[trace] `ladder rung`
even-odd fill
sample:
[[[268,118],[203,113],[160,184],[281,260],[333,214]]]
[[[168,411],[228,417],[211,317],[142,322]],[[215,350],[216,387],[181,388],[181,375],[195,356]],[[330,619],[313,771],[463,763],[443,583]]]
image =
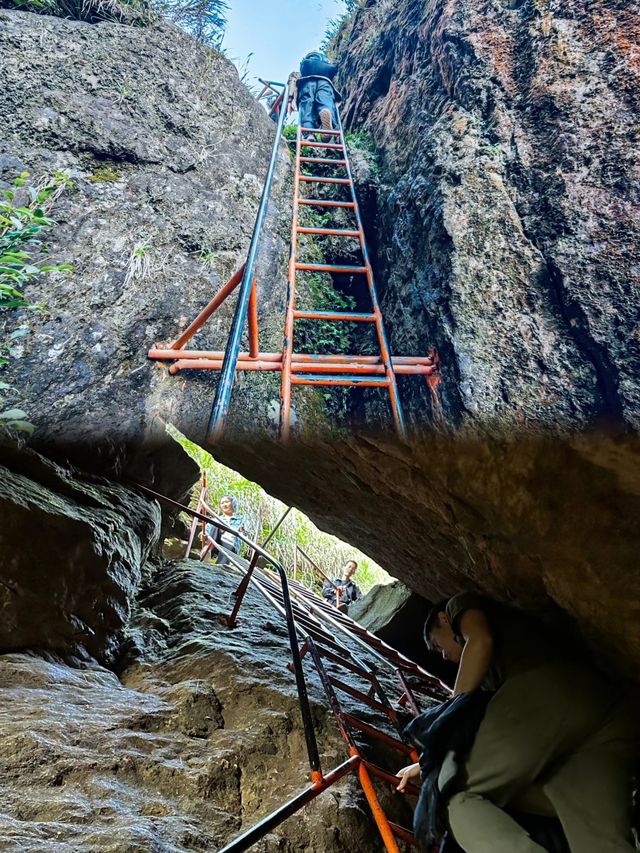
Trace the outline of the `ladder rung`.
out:
[[[301,131],[302,134],[307,133],[313,133],[325,135],[341,136],[341,130],[325,130],[321,128],[302,128]]]
[[[301,156],[300,158],[300,162],[307,163],[312,163],[325,164],[337,166],[346,166],[348,161],[344,160],[326,158],[317,158],[313,157]]]
[[[304,198],[300,197],[297,200],[298,204],[303,205],[327,207],[346,208],[355,208],[355,203],[353,202],[334,201],[328,200]]]
[[[372,376],[386,376],[386,369],[384,365],[358,364],[347,362],[319,362],[315,363],[301,362],[296,362],[294,358],[291,364],[293,373],[298,374],[326,374],[324,375],[343,373],[357,375],[366,374]],[[343,623],[348,625],[351,623]]]
[[[338,665],[343,667],[369,681],[373,681],[375,677],[374,673],[369,673],[361,667],[343,658],[327,649],[323,649],[317,646],[320,655]]]
[[[304,626],[304,630],[316,640],[327,645],[328,646],[338,652],[342,652],[343,651],[341,647],[322,632],[309,626]]]
[[[410,756],[413,752],[412,747],[400,740],[370,725],[348,713],[343,713],[343,719],[352,727],[381,741],[400,752]]]
[[[295,319],[319,320],[328,321],[374,322],[377,315],[370,313],[338,312],[314,310],[316,311],[295,310],[293,313]]]
[[[303,141],[302,144],[304,147],[315,148],[321,148],[333,150],[344,150],[344,145],[341,143],[326,142],[310,141]],[[287,140],[295,145],[296,140]]]
[[[305,174],[301,174],[298,179],[302,182],[313,183],[340,184],[338,185],[350,185],[352,181],[348,178],[342,178],[320,177]]]
[[[338,374],[329,376],[321,374],[300,374],[296,373],[291,375],[291,383],[295,385],[343,386],[346,387],[354,386],[377,387],[389,387],[389,381],[385,378],[377,376]]]
[[[298,233],[322,235],[327,235],[349,237],[359,238],[361,233],[357,230],[352,230],[323,228],[298,226],[296,229]]]
[[[310,363],[323,362],[347,362],[369,364],[376,366],[383,364],[381,356],[377,355],[355,354],[336,354],[336,355],[312,353],[300,353],[293,351],[292,356],[293,362],[306,362]],[[430,357],[418,357],[392,356],[392,362],[395,367],[410,364],[429,365],[432,363]],[[349,624],[353,626],[353,630],[360,627],[349,618],[338,612],[336,618],[344,618]],[[221,359],[225,353],[220,353]],[[413,662],[407,661],[410,665]]]
[[[342,663],[345,660],[350,660],[353,658],[353,654],[351,652],[348,648],[344,647],[341,651],[341,655],[344,656],[340,659]],[[332,652],[328,649],[325,649],[319,642],[315,642],[316,648],[321,655],[330,654],[335,654]]]
[[[363,761],[366,768],[371,774],[382,780],[387,782],[396,788],[400,781],[399,777],[368,761]],[[409,782],[405,788],[405,792],[419,797],[420,790],[417,786]]]
[[[330,272],[350,274],[367,274],[368,270],[367,266],[328,265],[322,264],[300,263],[296,263],[295,268],[301,271],[311,271]]]
[[[415,836],[412,832],[389,820],[389,825],[392,831],[395,835],[406,843],[417,848],[419,846]]]
[[[388,714],[389,710],[386,706],[348,684],[333,676],[329,676],[329,681],[332,685],[355,698],[357,698],[370,707],[382,711],[386,714]]]

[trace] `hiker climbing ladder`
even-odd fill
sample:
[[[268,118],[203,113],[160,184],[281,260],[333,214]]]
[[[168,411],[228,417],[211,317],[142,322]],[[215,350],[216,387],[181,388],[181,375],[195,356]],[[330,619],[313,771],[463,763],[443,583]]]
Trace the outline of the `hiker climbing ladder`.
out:
[[[215,370],[221,373],[207,429],[207,442],[214,442],[222,433],[229,410],[232,391],[237,371],[280,371],[280,438],[288,440],[291,429],[292,389],[297,386],[381,387],[388,393],[394,423],[401,438],[407,435],[397,384],[397,374],[424,376],[431,395],[434,413],[438,416],[440,406],[437,389],[439,384],[438,357],[435,350],[422,356],[392,356],[390,350],[378,299],[342,126],[340,118],[336,130],[306,129],[297,132],[291,245],[283,348],[280,353],[261,352],[259,346],[258,297],[255,269],[287,110],[281,107],[269,166],[246,262],[218,292],[190,325],[169,345],[157,345],[148,352],[149,358],[172,362],[168,371],[172,375],[184,370]],[[304,271],[360,277],[366,282],[369,304],[366,311],[302,310],[297,307],[297,279]],[[350,322],[369,325],[375,330],[378,354],[296,352],[294,336],[296,323],[302,320],[340,324]],[[299,236],[303,234],[312,237],[330,237],[358,240],[362,260],[360,265],[318,264],[306,263],[298,257]],[[186,350],[186,346],[236,288],[240,291],[225,350]],[[352,228],[307,227],[300,223],[300,210],[305,207],[349,212],[355,221]],[[344,188],[349,196],[345,201],[304,195],[302,186]],[[285,103],[286,87],[269,80],[264,91],[273,94],[281,87],[280,103]],[[342,173],[337,176],[310,173],[316,167],[336,168]],[[249,352],[239,351],[246,325],[248,329]],[[307,147],[313,154],[320,153],[324,156],[308,156]]]
[[[390,853],[399,853],[399,842],[412,847],[418,846],[413,832],[388,818],[373,780],[395,789],[399,781],[395,774],[399,764],[418,760],[415,750],[403,737],[403,724],[399,715],[403,708],[414,716],[421,713],[417,694],[438,700],[447,699],[447,691],[440,682],[417,665],[317,596],[302,585],[289,579],[287,586],[300,644],[299,657],[309,656],[319,676],[326,698],[351,759],[357,759],[353,766],[386,850]],[[284,591],[276,573],[266,570],[253,572],[251,583],[284,615]],[[225,847],[221,853],[238,853],[249,848],[263,833],[264,825],[274,817],[269,817]],[[398,754],[398,763],[390,768],[382,767],[368,756],[373,741]],[[379,670],[385,668],[394,675],[400,689],[400,697],[394,704],[380,681]],[[417,797],[420,789],[410,783],[406,788],[407,794]],[[247,586],[242,584],[237,593],[242,593]],[[346,710],[346,701],[356,706]],[[354,643],[360,649],[356,654],[352,648]],[[345,671],[344,677],[335,672],[341,669]],[[237,617],[239,601],[233,611]],[[372,716],[381,720],[374,725]],[[334,770],[322,778],[331,778]],[[375,660],[374,666],[364,657]],[[237,625],[235,618],[230,627]]]

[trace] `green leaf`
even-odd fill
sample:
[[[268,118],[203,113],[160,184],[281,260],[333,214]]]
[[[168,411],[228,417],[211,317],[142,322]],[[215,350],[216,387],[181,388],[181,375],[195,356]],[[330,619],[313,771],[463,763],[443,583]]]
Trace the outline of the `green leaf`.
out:
[[[29,434],[33,433],[35,429],[34,425],[27,421],[21,420],[9,424],[10,428],[20,431],[25,432]]]
[[[27,413],[20,409],[12,409],[0,412],[0,418],[6,420],[22,420],[27,417]]]

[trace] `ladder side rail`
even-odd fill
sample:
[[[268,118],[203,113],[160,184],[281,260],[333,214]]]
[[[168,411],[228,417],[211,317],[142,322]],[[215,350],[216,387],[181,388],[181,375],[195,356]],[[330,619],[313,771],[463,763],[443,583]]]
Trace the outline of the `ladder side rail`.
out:
[[[281,439],[286,442],[290,435],[291,407],[291,392],[292,358],[294,346],[294,314],[296,302],[296,282],[298,239],[297,229],[299,213],[300,176],[301,138],[301,128],[299,124],[296,136],[296,149],[291,234],[290,256],[288,270],[288,280],[285,322],[281,367],[280,432]]]
[[[287,110],[283,107],[280,112],[267,173],[254,228],[229,336],[217,389],[208,424],[205,443],[212,444],[219,438],[229,410],[231,394],[236,374],[236,367],[245,324],[257,257],[273,183],[277,161]]]
[[[399,662],[413,674],[447,694],[451,694],[451,689],[438,679],[384,641],[361,626],[346,614],[340,613],[336,614],[330,613],[331,605],[328,605],[311,591],[305,588],[300,584],[295,584],[292,590],[295,598],[304,598],[314,607],[317,614],[321,620],[323,615],[329,619],[333,627],[343,630],[356,640],[357,636],[343,623],[347,623],[375,641],[377,646],[382,647],[389,650],[389,654],[396,658],[395,662],[385,658],[384,654],[373,647],[361,636],[359,644],[364,645],[380,660],[384,660],[387,666],[395,672]]]
[[[355,189],[349,154],[345,143],[345,151],[344,156],[346,163],[345,167],[350,183],[350,191],[354,207],[354,213],[360,237],[361,250],[367,270],[366,276],[374,314],[376,315],[376,324],[382,359],[385,368],[395,425],[398,433],[402,439],[406,440],[406,428],[395,375],[391,358],[391,353],[385,329],[379,304],[368,251],[360,209]],[[336,109],[338,120],[338,126],[344,142],[344,130],[339,109]]]
[[[342,737],[346,741],[351,756],[359,756],[361,760],[358,768],[358,772],[361,785],[381,837],[388,853],[400,853],[392,828],[381,806],[370,777],[366,770],[363,774],[364,763],[358,746],[351,732],[339,699],[312,639],[309,643],[309,651],[312,657],[327,697],[330,707],[333,712]]]
[[[397,665],[388,659],[385,655],[343,624],[314,602],[309,600],[308,595],[306,599],[310,610],[322,621],[328,622],[334,629],[346,635],[355,643],[366,649],[371,654],[379,660],[384,663],[386,668],[395,673]],[[402,658],[413,667],[417,666],[407,658],[382,641],[379,641],[381,645],[386,647],[397,656]],[[444,687],[439,680],[436,679],[424,670],[425,678],[432,679],[436,687]],[[303,597],[297,590],[293,589],[291,592],[294,598],[298,600]]]
[[[381,807],[369,774],[364,766],[356,743],[350,732],[338,699],[312,638],[296,624],[286,573],[283,566],[271,555],[249,537],[233,528],[216,514],[206,515],[190,508],[141,484],[135,483],[136,487],[153,498],[164,502],[206,523],[213,522],[222,529],[237,536],[254,550],[254,559],[261,555],[275,567],[280,583],[281,605],[275,600],[255,577],[248,578],[286,619],[290,646],[312,777],[312,786],[226,848],[227,852],[245,850],[313,798],[340,777],[330,778],[334,773],[344,775],[357,768],[361,784],[388,853],[399,853],[392,827]],[[301,634],[311,654],[344,738],[349,745],[351,763],[345,762],[324,778],[322,772],[298,641]],[[221,551],[229,557],[236,568],[246,571],[236,555],[221,547]]]

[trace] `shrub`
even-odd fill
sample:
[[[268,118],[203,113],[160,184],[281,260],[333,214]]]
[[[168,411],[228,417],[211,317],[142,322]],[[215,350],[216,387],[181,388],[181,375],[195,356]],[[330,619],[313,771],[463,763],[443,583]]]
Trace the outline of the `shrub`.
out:
[[[36,255],[46,255],[46,251],[40,244],[38,239],[44,229],[53,224],[47,213],[63,190],[72,184],[67,175],[59,171],[36,186],[26,186],[29,172],[23,172],[11,186],[0,191],[0,314],[6,329],[10,317],[18,310],[42,310],[43,305],[31,303],[24,293],[25,286],[41,274],[54,271],[71,270],[71,264],[53,264],[35,260]],[[10,408],[0,412],[0,429],[15,429],[27,432],[33,430],[23,409]],[[0,340],[0,368],[5,366],[18,339],[24,337],[28,331],[28,326],[21,325],[8,333],[5,339]],[[14,389],[5,382],[0,382],[0,409],[6,401],[6,396]]]

